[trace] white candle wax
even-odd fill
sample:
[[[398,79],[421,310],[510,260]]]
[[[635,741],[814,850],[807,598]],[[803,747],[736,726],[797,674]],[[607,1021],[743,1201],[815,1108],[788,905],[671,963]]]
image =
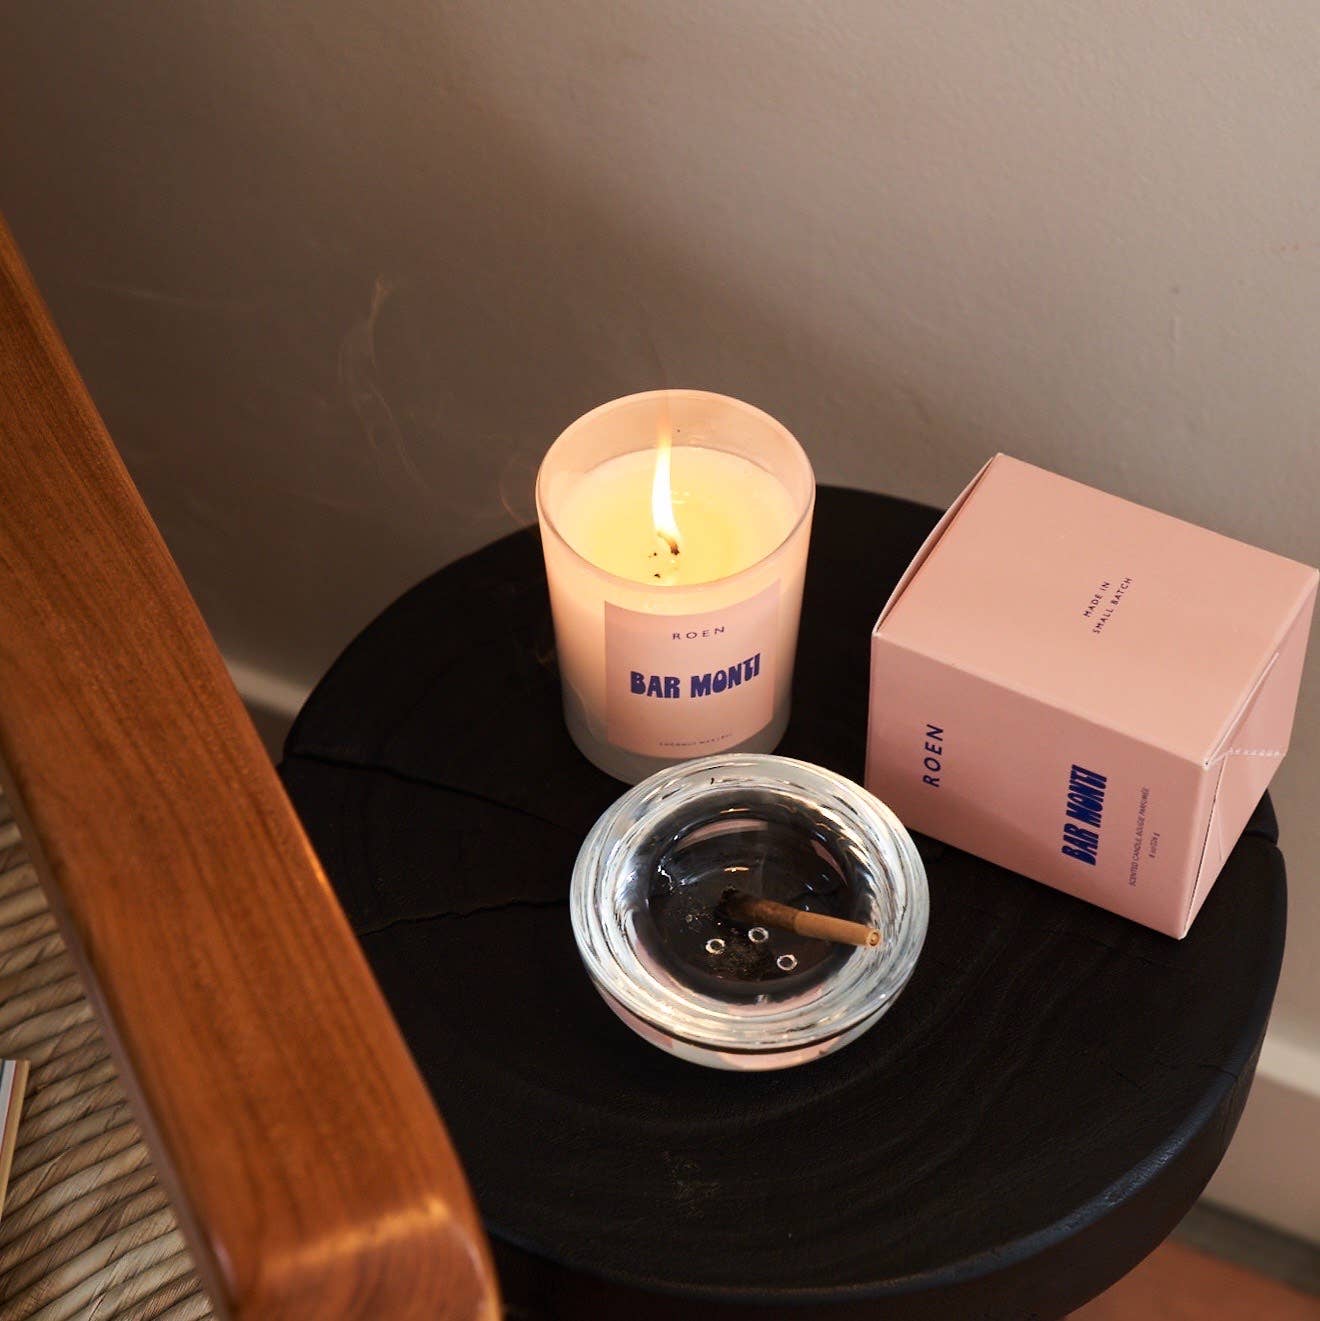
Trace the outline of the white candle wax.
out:
[[[666,391],[628,397],[600,407],[571,425],[551,448],[538,475],[537,496],[567,723],[574,740],[592,761],[620,779],[635,781],[666,765],[719,750],[771,751],[786,727],[814,486],[809,463],[791,434],[764,413],[736,400],[696,391]],[[665,536],[658,529],[655,479],[658,437],[672,434],[672,521]]]
[[[748,459],[718,450],[694,446],[673,449],[671,485],[674,521],[679,535],[677,552],[671,549],[653,527],[651,504],[656,458],[654,450],[638,451],[607,460],[585,474],[565,498],[556,522],[566,542],[583,558],[607,572],[639,583],[672,586],[702,584],[740,572],[770,554],[791,530],[797,514],[788,491],[780,481]]]

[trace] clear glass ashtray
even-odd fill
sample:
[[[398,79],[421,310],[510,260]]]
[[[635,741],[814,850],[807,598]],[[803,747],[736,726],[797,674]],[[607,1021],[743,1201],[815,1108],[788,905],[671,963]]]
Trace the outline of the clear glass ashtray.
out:
[[[908,833],[891,811],[857,784],[818,766],[768,754],[721,754],[667,768],[634,787],[601,816],[579,851],[572,880],[570,917],[588,975],[611,1008],[643,1038],[683,1059],[727,1070],[780,1069],[818,1059],[855,1039],[882,1018],[912,974],[925,937],[929,905],[925,868]],[[831,938],[802,932],[823,926]]]

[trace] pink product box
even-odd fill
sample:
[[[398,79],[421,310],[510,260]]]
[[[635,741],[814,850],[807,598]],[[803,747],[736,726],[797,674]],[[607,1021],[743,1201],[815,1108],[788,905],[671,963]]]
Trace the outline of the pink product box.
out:
[[[937,524],[882,610],[873,633],[866,783],[908,826],[1172,936],[1184,936],[1288,746],[1317,586],[1317,570],[1082,485],[1001,454],[990,460]]]

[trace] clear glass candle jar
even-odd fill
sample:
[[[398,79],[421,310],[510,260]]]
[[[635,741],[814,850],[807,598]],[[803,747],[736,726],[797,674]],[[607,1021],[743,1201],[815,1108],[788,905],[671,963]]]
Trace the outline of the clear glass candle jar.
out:
[[[858,785],[823,768],[790,759],[760,754],[725,754],[692,761],[656,774],[621,797],[596,823],[577,857],[570,893],[574,934],[587,971],[609,1006],[644,1039],[688,1061],[730,1070],[767,1070],[801,1064],[830,1053],[858,1037],[884,1014],[911,976],[926,934],[929,898],[924,867],[908,833],[890,810]],[[849,945],[749,924],[729,910],[734,892],[861,924],[881,933],[877,947]]]
[[[769,751],[779,743],[787,723],[815,487],[811,464],[791,432],[763,411],[736,399],[696,390],[663,390],[628,396],[600,406],[571,424],[550,447],[537,476],[536,501],[553,616],[566,724],[579,750],[607,773],[630,784],[680,760],[727,750]],[[658,530],[652,503],[658,440],[669,441],[675,539],[671,555]]]

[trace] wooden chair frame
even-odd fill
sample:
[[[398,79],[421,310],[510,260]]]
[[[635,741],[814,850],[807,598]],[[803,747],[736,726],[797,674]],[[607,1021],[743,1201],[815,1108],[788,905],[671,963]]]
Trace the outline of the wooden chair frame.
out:
[[[500,1311],[488,1246],[446,1131],[190,595],[112,444],[8,232],[0,221],[0,771],[61,926],[101,1017],[156,1163],[218,1314],[236,1318],[492,1318]]]

